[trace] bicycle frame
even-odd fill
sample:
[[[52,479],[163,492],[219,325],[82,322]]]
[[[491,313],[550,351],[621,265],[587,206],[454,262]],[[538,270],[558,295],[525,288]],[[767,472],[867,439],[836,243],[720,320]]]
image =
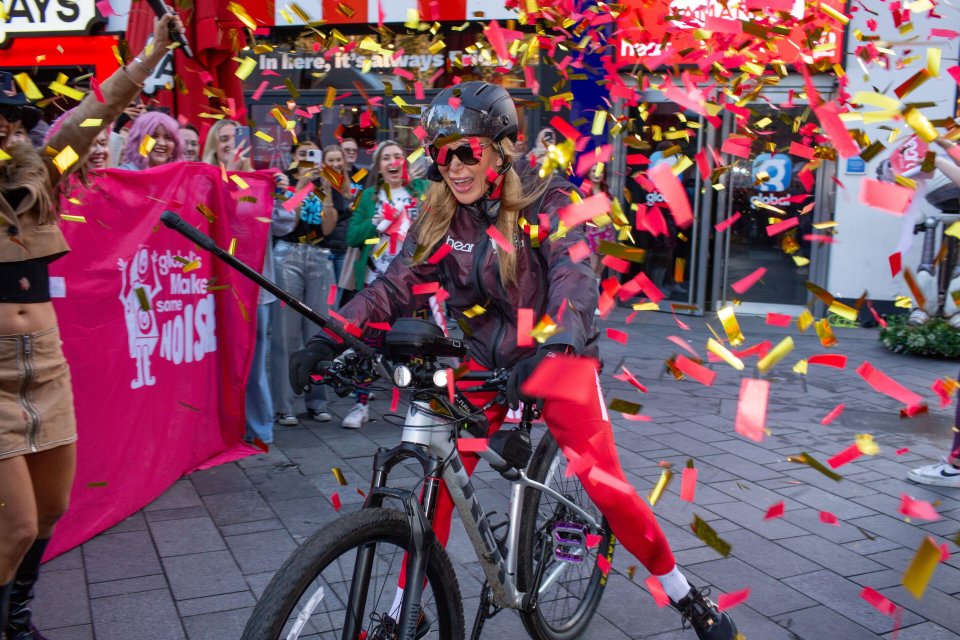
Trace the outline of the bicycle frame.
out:
[[[508,521],[508,530],[503,547],[506,553],[504,557],[484,510],[477,497],[451,433],[451,416],[435,412],[427,402],[415,399],[411,403],[406,417],[400,445],[392,449],[381,448],[375,457],[372,485],[364,507],[380,507],[387,496],[404,501],[414,536],[414,552],[408,556],[406,582],[410,597],[404,597],[399,620],[402,638],[411,638],[416,625],[421,592],[424,581],[422,552],[433,534],[432,525],[441,481],[447,487],[491,588],[495,605],[502,608],[520,609],[529,606],[531,593],[519,591],[516,581],[518,558],[519,532],[524,488],[542,491],[574,512],[592,527],[601,527],[598,519],[552,488],[529,479],[524,471],[501,473],[512,481]],[[419,500],[409,491],[393,489],[387,486],[390,470],[401,461],[411,457],[417,458],[424,470],[424,487]],[[479,451],[478,456],[499,467],[505,466],[504,460],[493,450]],[[359,557],[353,584],[365,584],[369,571]],[[360,595],[356,601],[351,591],[349,610],[362,612],[364,603]],[[355,630],[345,628],[343,638],[352,638]],[[563,569],[558,568],[557,575],[551,575],[545,583],[551,584]],[[529,425],[529,414],[525,412],[524,419]]]

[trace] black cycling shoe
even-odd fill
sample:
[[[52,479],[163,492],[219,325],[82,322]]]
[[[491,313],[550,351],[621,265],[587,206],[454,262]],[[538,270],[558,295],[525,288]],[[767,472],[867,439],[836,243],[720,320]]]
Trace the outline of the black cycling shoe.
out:
[[[696,632],[699,640],[735,640],[739,634],[736,625],[727,612],[719,612],[716,606],[708,597],[710,589],[704,589],[703,593],[692,586],[688,595],[673,605],[682,615],[684,629],[688,622]]]
[[[382,616],[374,617],[375,625],[367,636],[367,640],[396,640],[399,636],[398,624],[390,615],[384,614]],[[425,611],[421,610],[420,617],[414,635],[414,640],[419,640],[428,634],[432,626],[432,621],[429,616]]]

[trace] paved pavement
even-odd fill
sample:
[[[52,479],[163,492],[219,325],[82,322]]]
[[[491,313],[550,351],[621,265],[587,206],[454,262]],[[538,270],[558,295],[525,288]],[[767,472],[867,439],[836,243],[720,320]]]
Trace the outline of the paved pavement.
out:
[[[766,326],[761,319],[740,319],[750,344],[793,334],[797,348],[770,374],[769,436],[759,445],[735,434],[733,427],[741,374],[722,364],[712,366],[718,375],[712,387],[663,375],[664,359],[679,349],[666,338],[677,335],[702,353],[709,333],[702,318],[683,318],[692,328],[683,332],[669,314],[646,313],[626,327],[622,309],[606,324],[628,332],[627,345],[604,340],[606,396],[639,401],[652,422],[614,420],[624,468],[643,496],[660,476],[659,461],[669,461],[678,469],[693,457],[700,472],[695,504],[679,501],[679,482],[673,482],[655,509],[685,571],[695,584],[714,584],[714,594],[751,588],[750,598],[733,612],[742,632],[751,640],[898,638],[902,640],[960,640],[960,555],[955,540],[960,528],[960,490],[921,487],[903,481],[908,469],[941,456],[951,439],[952,413],[939,409],[929,385],[938,377],[957,374],[957,363],[896,356],[882,348],[873,329],[835,329],[840,343],[832,350],[851,358],[845,371],[811,365],[805,378],[790,371],[797,359],[825,351],[814,334]],[[159,499],[110,530],[47,564],[38,588],[37,619],[50,640],[237,640],[255,602],[273,573],[303,538],[335,517],[329,497],[338,491],[346,510],[358,508],[361,499],[354,489],[367,487],[372,452],[380,445],[395,445],[400,430],[377,419],[358,433],[308,421],[298,428],[278,427],[271,452],[182,478]],[[637,562],[619,548],[603,604],[585,638],[608,640],[631,638],[692,639],[674,612],[657,608],[642,586],[642,567],[630,581],[627,570]],[[897,402],[871,390],[853,370],[865,360],[930,400],[929,414],[901,420]],[[836,483],[807,466],[786,461],[787,456],[805,451],[823,461],[851,444],[856,433],[872,432],[883,452],[842,467],[844,479]],[[924,536],[949,545],[953,555],[937,567],[923,600],[916,600],[899,585],[904,570]],[[456,522],[450,545],[466,602],[468,626],[478,601],[481,573],[461,527]],[[935,503],[943,519],[935,522],[908,522],[896,512],[903,492]],[[484,464],[475,476],[478,492],[491,510],[505,504],[504,482]],[[708,522],[733,548],[724,558],[689,532],[694,513]],[[526,637],[516,614],[506,611],[486,625],[485,638]],[[895,616],[882,615],[858,596],[864,585],[872,586],[901,607]],[[650,390],[645,396],[610,376],[622,361]],[[829,427],[818,421],[840,402],[846,411]],[[764,520],[769,505],[785,502],[783,518]],[[351,486],[340,487],[330,470],[340,466]],[[835,513],[840,526],[821,523],[820,511]],[[331,407],[340,417],[350,408],[347,400],[337,400]],[[378,398],[372,413],[378,418],[388,407]]]

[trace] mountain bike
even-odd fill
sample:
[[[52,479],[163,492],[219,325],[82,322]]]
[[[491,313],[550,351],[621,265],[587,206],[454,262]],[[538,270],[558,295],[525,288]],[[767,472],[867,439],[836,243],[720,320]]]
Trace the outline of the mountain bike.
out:
[[[536,640],[575,640],[587,629],[603,594],[616,542],[610,527],[573,473],[567,473],[567,461],[549,432],[544,433],[534,453],[518,456],[492,446],[469,447],[511,484],[506,521],[493,525],[480,502],[460,455],[461,443],[488,437],[485,411],[504,402],[508,370],[462,372],[457,381],[478,383],[477,387],[456,389],[450,382],[455,373],[442,359],[465,359],[469,350],[462,340],[445,337],[435,324],[411,318],[396,320],[380,353],[320,315],[221,248],[174,213],[164,212],[160,220],[212,253],[322,327],[330,329],[352,348],[320,370],[321,381],[343,397],[374,380],[387,380],[412,394],[398,445],[376,451],[370,489],[360,510],[343,516],[311,535],[277,571],[256,605],[243,634],[242,640],[325,638],[347,640],[460,640],[465,630],[462,594],[450,558],[431,528],[441,484],[446,485],[485,576],[470,638],[479,640],[485,622],[504,609],[517,610],[528,634]],[[419,463],[418,481],[404,489],[389,484],[391,471],[405,460]],[[532,424],[540,415],[535,405],[526,404],[514,432],[529,443]],[[481,407],[474,407],[463,392],[488,391],[493,397]],[[398,608],[394,606],[400,582],[406,585]]]

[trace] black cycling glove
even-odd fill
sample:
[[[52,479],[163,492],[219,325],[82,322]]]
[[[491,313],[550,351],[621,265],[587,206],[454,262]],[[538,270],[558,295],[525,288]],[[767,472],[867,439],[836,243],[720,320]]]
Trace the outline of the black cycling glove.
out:
[[[316,337],[307,344],[304,349],[292,353],[289,362],[289,382],[295,393],[299,395],[309,390],[311,386],[311,376],[319,363],[332,361],[344,350],[343,346],[337,345],[328,339],[321,337]]]
[[[506,384],[506,395],[510,409],[517,409],[521,401],[526,402],[533,402],[537,399],[522,394],[520,387],[531,375],[544,358],[551,354],[556,355],[569,351],[569,345],[557,344],[541,347],[532,355],[521,360],[513,367]]]

